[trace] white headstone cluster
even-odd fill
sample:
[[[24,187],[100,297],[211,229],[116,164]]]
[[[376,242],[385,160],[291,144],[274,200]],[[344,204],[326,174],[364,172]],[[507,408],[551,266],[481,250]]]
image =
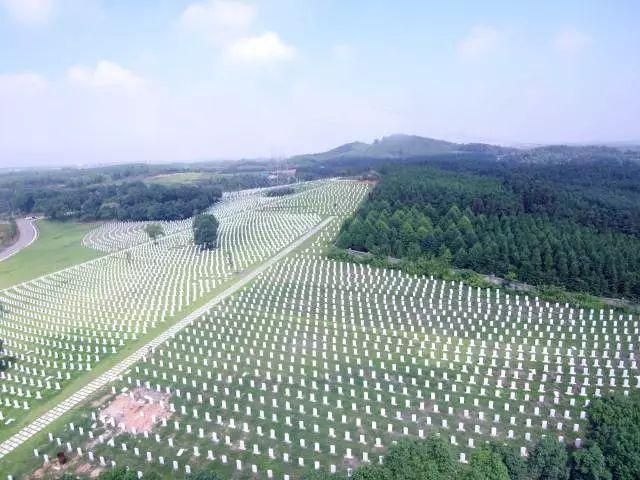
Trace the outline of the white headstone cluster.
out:
[[[638,319],[632,316],[578,309],[494,290],[477,289],[456,283],[408,275],[400,272],[322,259],[302,252],[275,265],[250,286],[183,331],[125,377],[122,384],[130,388],[143,387],[171,395],[172,421],[158,427],[159,444],[153,447],[166,458],[175,458],[182,470],[189,461],[176,458],[176,451],[197,446],[201,456],[250,472],[264,464],[278,463],[291,476],[317,464],[328,471],[379,459],[388,446],[404,436],[423,438],[436,432],[449,441],[465,462],[472,451],[490,440],[504,441],[517,445],[524,456],[542,435],[553,435],[566,442],[574,442],[583,436],[586,406],[591,399],[615,390],[625,393],[640,386],[635,354],[638,338]],[[146,445],[144,440],[136,437],[134,444]]]
[[[170,233],[156,243],[148,241],[85,263],[0,291],[0,303],[5,311],[0,316],[0,334],[7,354],[18,359],[10,369],[0,372],[0,423],[14,422],[35,404],[59,391],[71,380],[91,370],[96,364],[169,319],[179,317],[185,308],[212,292],[241,271],[268,258],[316,225],[322,218],[316,211],[292,212],[285,209],[265,209],[264,205],[278,197],[266,197],[260,189],[251,193],[228,195],[212,208],[220,220],[219,248],[204,252],[193,244],[190,224],[184,229]],[[298,186],[301,195],[307,188],[331,188],[335,180]],[[120,224],[123,232],[127,231],[127,224]]]
[[[166,397],[171,417],[158,420],[152,433],[132,434],[129,428],[94,425],[98,440],[91,449],[96,462],[105,457],[140,470],[150,462],[184,474],[214,460],[225,468],[264,478],[294,478],[307,468],[348,471],[363,463],[378,462],[389,446],[403,437],[424,438],[435,432],[452,444],[463,463],[476,448],[492,440],[512,443],[524,456],[543,434],[580,445],[586,420],[586,408],[592,399],[614,391],[626,394],[640,387],[636,355],[640,326],[637,316],[608,310],[594,311],[497,290],[474,288],[463,284],[328,259],[319,254],[339,226],[337,219],[324,232],[260,275],[251,285],[224,301],[130,369],[115,385],[117,391],[149,390]],[[232,215],[238,225],[278,212],[286,218],[293,215],[286,205],[304,215],[326,214],[345,205],[355,207],[369,186],[355,182],[333,181],[274,201],[264,202],[254,211]],[[76,429],[59,434],[60,444],[87,450],[87,428],[82,435]],[[269,243],[267,230],[274,224],[265,223],[254,239]],[[254,195],[234,195],[236,200]]]
[[[82,244],[88,247],[107,252],[113,252],[127,248],[147,242],[149,239],[144,230],[147,225],[152,223],[161,225],[165,235],[171,235],[180,231],[190,228],[193,219],[191,219],[176,221],[165,221],[151,222],[141,221],[119,222],[115,221],[105,223],[87,233],[83,239]]]

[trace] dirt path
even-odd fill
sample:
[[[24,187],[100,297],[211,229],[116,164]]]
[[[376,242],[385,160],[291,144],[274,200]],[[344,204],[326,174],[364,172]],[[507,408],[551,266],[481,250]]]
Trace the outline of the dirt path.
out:
[[[6,260],[31,244],[37,239],[38,231],[34,219],[17,219],[16,223],[18,231],[18,238],[16,242],[0,251],[0,261]]]

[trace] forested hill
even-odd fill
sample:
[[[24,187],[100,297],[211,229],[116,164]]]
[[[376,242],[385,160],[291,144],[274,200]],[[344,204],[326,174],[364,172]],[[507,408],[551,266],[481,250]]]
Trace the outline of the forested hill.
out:
[[[514,163],[541,163],[545,164],[564,163],[590,163],[594,161],[640,161],[638,149],[594,145],[584,146],[555,145],[526,148],[517,148],[481,143],[457,143],[414,135],[396,134],[378,139],[371,143],[355,142],[345,144],[325,152],[300,155],[291,158],[290,162],[302,165],[317,163],[325,163],[325,167],[330,167],[332,163],[346,165],[351,161],[368,160],[373,163],[383,160],[397,160],[403,163],[412,159],[448,155],[482,155],[494,160],[503,160]]]
[[[576,164],[534,164],[441,159],[421,165],[387,167],[381,170],[381,181],[353,218],[345,223],[337,240],[337,245],[400,258],[437,260],[450,265],[519,280],[536,285],[548,284],[599,295],[640,299],[640,165],[631,162],[605,161]]]

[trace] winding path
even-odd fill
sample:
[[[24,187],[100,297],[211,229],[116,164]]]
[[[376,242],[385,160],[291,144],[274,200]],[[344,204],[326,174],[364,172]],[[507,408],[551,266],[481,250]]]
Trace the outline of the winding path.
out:
[[[266,261],[243,275],[235,282],[204,305],[191,313],[139,348],[133,353],[121,361],[113,367],[66,398],[61,400],[58,404],[23,428],[18,432],[0,444],[0,460],[4,457],[66,413],[100,389],[115,380],[133,364],[145,356],[150,350],[154,349],[169,339],[219,303],[242,288],[271,266],[289,254],[307,240],[324,228],[332,221],[334,217],[328,217]]]
[[[0,262],[5,260],[11,257],[30,245],[38,238],[38,231],[34,219],[25,219],[17,219],[16,223],[18,231],[18,237],[17,241],[0,252]]]

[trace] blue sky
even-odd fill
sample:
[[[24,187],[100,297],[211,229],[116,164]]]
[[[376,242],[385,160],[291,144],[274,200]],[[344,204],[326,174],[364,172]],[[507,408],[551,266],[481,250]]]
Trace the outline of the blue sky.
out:
[[[485,141],[505,144],[622,141],[640,141],[640,1],[582,1],[488,2],[281,0],[270,1],[198,0],[0,0],[0,166],[147,161],[151,162],[275,156],[322,150],[353,140],[369,141],[384,135],[402,132],[460,141]]]

